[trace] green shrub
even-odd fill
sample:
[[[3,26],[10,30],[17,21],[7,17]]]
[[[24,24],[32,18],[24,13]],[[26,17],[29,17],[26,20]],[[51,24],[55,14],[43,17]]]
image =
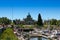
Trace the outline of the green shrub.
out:
[[[2,34],[0,38],[0,40],[18,40],[18,39],[15,34],[14,34],[12,29],[11,28],[7,28]]]

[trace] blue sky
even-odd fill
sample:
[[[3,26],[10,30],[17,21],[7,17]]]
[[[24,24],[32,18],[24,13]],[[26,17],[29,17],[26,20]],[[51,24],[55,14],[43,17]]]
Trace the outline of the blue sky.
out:
[[[43,20],[55,18],[53,19],[60,19],[60,0],[0,0],[0,17],[9,17],[7,18],[12,19],[12,7],[13,9],[13,19],[21,19],[21,21],[24,17],[25,19],[28,14],[29,11],[33,19],[37,20],[38,14],[40,13],[42,17]]]

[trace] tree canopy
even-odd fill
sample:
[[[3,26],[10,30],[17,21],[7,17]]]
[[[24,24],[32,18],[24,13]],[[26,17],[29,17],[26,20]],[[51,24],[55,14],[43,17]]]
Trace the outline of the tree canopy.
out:
[[[6,25],[11,24],[11,20],[6,17],[2,17],[1,19],[0,17],[0,24],[5,24]]]

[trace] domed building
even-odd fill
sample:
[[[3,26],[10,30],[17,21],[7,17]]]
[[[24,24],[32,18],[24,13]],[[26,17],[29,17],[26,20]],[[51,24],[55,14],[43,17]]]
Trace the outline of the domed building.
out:
[[[34,21],[31,16],[29,12],[27,16],[25,19],[23,19],[25,23],[25,24],[30,25],[34,24]]]

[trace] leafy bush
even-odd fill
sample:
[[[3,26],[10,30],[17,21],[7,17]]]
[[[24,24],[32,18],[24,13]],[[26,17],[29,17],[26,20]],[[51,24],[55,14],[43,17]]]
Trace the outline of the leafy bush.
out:
[[[11,28],[7,28],[2,34],[0,38],[0,40],[18,40],[18,39],[15,34],[14,34],[12,29]]]

